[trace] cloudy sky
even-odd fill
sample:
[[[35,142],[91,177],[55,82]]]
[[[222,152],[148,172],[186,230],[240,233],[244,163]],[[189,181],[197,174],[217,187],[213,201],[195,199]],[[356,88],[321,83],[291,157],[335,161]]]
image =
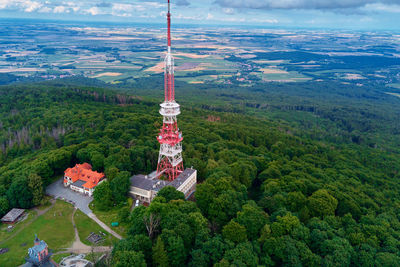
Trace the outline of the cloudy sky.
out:
[[[334,28],[357,29],[391,29],[400,30],[400,0],[172,0],[173,18],[175,23],[209,24],[216,25],[255,25],[269,27]],[[0,0],[0,18],[43,18],[60,20],[134,22],[163,22],[165,17],[166,0],[149,0],[145,1],[133,0],[66,0]]]

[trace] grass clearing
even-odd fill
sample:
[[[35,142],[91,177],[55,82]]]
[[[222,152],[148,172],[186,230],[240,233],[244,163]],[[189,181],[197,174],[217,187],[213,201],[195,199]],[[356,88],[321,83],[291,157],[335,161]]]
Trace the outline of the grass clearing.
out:
[[[52,259],[58,264],[59,264],[63,258],[67,257],[73,254],[71,253],[62,253],[54,255],[53,254]]]
[[[105,234],[104,238],[106,239],[102,242],[97,245],[104,246],[108,246],[112,245],[118,240],[113,236],[111,235],[102,228],[95,222],[80,210],[75,211],[74,220],[78,231],[81,242],[89,246],[94,245],[86,239],[90,234],[92,232],[99,234],[99,232],[101,232]]]
[[[74,231],[71,220],[72,213],[74,209],[73,206],[63,201],[57,200],[53,207],[50,208],[46,213],[39,217],[15,236],[0,246],[9,249],[9,252],[0,255],[0,266],[17,266],[24,263],[24,258],[27,254],[27,249],[33,245],[34,235],[37,234],[39,238],[45,241],[54,252],[70,246],[74,240]]]
[[[279,69],[276,69],[278,71],[274,72],[268,72],[270,73],[261,72],[252,72],[251,74],[259,77],[263,80],[269,82],[302,82],[307,81],[313,79],[295,71],[290,71],[285,73],[280,71]],[[274,70],[276,70],[275,69],[271,69]]]
[[[204,76],[188,77],[183,76],[179,77],[176,77],[176,79],[180,81],[184,81],[189,83],[196,84],[203,83],[207,81],[215,81],[219,80],[219,77],[215,75],[202,75]]]
[[[95,253],[90,253],[86,254],[85,259],[91,261],[91,262],[95,262],[103,255],[107,253],[102,252],[93,252]]]
[[[37,212],[34,210],[26,210],[25,215],[25,219],[14,224],[12,229],[10,230],[8,230],[8,224],[1,224],[0,229],[0,242],[7,239],[13,235],[15,233],[26,226],[28,224],[32,222],[37,216]],[[3,247],[3,245],[0,245],[0,247]]]
[[[121,209],[128,207],[130,208],[132,204],[133,200],[129,197],[128,200],[126,204],[120,207],[116,207],[108,211],[101,211],[96,208],[93,201],[89,206],[98,218],[100,220],[112,229],[123,237],[126,237],[128,228],[127,229],[127,224],[123,223],[120,222],[119,217],[118,215]],[[119,222],[119,226],[115,227],[112,227],[111,224],[113,222]],[[82,238],[81,241],[83,242]]]

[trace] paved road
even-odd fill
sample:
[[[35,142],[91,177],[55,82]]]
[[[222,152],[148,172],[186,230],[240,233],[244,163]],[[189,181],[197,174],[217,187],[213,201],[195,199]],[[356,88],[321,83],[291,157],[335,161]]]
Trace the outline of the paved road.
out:
[[[93,213],[92,212],[89,207],[89,203],[94,199],[92,197],[86,196],[77,192],[73,191],[68,188],[65,188],[63,184],[63,178],[61,178],[46,188],[46,194],[47,194],[56,198],[62,199],[73,204],[76,207],[86,214],[89,215],[87,214]]]
[[[62,199],[73,204],[77,208],[79,209],[87,215],[92,219],[105,230],[117,238],[122,240],[122,237],[97,218],[95,214],[90,210],[89,205],[93,198],[79,193],[71,190],[71,189],[64,187],[63,182],[63,177],[46,188],[46,194],[47,194],[56,198]]]

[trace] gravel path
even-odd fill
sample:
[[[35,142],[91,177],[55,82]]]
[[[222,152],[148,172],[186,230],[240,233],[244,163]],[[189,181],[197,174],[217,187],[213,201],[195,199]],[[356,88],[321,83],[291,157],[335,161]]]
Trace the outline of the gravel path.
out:
[[[77,228],[74,220],[74,216],[77,209],[75,208],[71,218],[75,233],[75,240],[71,246],[65,250],[55,253],[56,254],[64,253],[85,254],[93,252],[107,252],[113,249],[111,248],[113,247],[103,246],[89,246],[81,242]]]

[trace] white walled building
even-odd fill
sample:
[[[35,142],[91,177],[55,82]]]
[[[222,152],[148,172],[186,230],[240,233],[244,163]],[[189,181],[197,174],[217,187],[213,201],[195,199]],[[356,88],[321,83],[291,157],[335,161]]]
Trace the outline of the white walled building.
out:
[[[167,181],[161,180],[156,178],[143,175],[136,175],[130,178],[131,184],[130,195],[136,199],[143,203],[150,204],[160,190],[166,186],[172,186],[183,193],[187,199],[192,195],[196,188],[197,180],[197,170],[191,168],[187,168],[173,181]]]

